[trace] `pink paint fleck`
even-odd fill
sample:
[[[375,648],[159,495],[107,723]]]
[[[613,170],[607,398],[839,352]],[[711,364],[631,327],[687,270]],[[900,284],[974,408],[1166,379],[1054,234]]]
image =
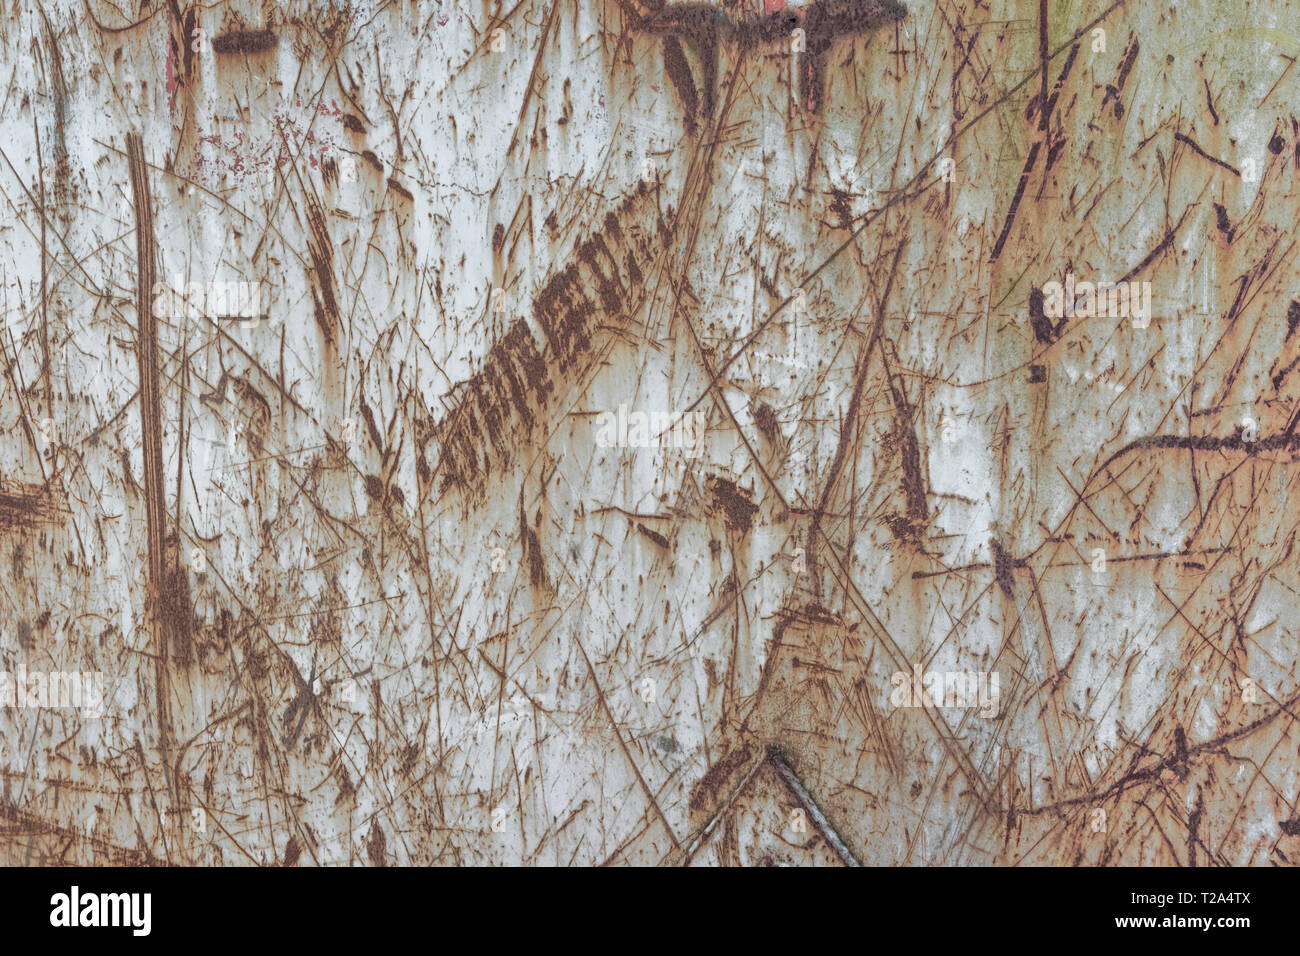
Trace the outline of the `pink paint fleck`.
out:
[[[338,150],[336,120],[344,114],[334,100],[309,104],[295,100],[279,102],[261,121],[266,124],[263,130],[232,128],[227,136],[218,131],[206,132],[201,129],[197,138],[204,148],[196,163],[196,178],[202,183],[215,182],[236,187],[257,187],[270,181],[275,171],[293,166],[293,156],[304,155],[311,168],[320,169],[321,161]],[[335,119],[312,129],[312,119],[316,116]],[[210,124],[217,125],[215,116]]]
[[[764,0],[764,12],[768,15],[779,11],[786,8],[786,4],[785,0]]]

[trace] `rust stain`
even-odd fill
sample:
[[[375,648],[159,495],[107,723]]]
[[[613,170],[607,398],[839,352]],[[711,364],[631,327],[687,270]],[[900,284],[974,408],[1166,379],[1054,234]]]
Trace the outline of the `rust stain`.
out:
[[[263,865],[1281,865],[1300,855],[1295,726],[1296,465],[1300,458],[1300,307],[1291,176],[1300,164],[1299,71],[1223,34],[1222,13],[1113,3],[1085,13],[1041,0],[1010,20],[976,0],[934,6],[873,0],[641,2],[484,10],[313,3],[244,12],[165,2],[129,14],[103,4],[44,10],[0,33],[15,70],[0,108],[11,219],[0,225],[0,290],[4,295],[0,599],[14,631],[0,664],[104,676],[105,714],[0,706],[0,771],[0,861],[21,863]],[[1149,324],[1095,291],[1103,284],[1150,288]],[[229,282],[275,286],[253,315],[228,305]],[[1081,291],[1059,317],[1043,290],[1056,283]],[[153,304],[159,276],[182,306]]]
[[[277,34],[269,28],[259,30],[233,29],[213,38],[211,47],[216,54],[234,54],[255,55],[264,53],[276,47],[279,41]]]
[[[753,490],[740,488],[734,481],[711,474],[706,478],[706,487],[712,497],[714,509],[722,513],[728,529],[746,534],[752,527],[754,516],[759,506],[753,502]]]
[[[306,213],[310,236],[308,245],[315,282],[312,289],[315,321],[327,343],[335,344],[339,334],[341,320],[335,294],[333,267],[333,245],[326,225],[324,212],[317,200],[308,197]]]

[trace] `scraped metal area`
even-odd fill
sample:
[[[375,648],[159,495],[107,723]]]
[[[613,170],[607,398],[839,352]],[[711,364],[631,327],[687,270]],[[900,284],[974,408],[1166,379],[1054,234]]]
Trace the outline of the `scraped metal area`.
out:
[[[10,3],[0,21],[6,87],[0,97],[0,673],[0,863],[95,864],[1287,865],[1300,854],[1295,461],[1300,445],[1300,121],[1296,0],[1220,4],[999,0],[640,3],[635,1],[158,3]],[[50,698],[52,674],[103,679],[102,708]],[[1127,304],[1086,291],[1114,281],[1135,290]]]

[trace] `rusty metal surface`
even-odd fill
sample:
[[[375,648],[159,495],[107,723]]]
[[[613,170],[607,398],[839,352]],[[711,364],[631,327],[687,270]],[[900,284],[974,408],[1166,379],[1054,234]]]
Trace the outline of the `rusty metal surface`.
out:
[[[1287,865],[1300,853],[1295,461],[1300,445],[1300,305],[1296,5],[1001,0],[429,3],[323,0],[203,5],[64,0],[12,6],[0,19],[7,87],[0,103],[0,268],[4,321],[0,350],[0,863],[32,864]]]

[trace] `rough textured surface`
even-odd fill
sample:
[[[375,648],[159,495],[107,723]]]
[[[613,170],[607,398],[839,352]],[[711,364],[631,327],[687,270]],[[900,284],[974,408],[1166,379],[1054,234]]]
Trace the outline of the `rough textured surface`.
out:
[[[973,0],[645,5],[621,2],[136,4],[66,1],[12,5],[0,21],[6,88],[0,100],[0,364],[0,672],[101,676],[103,707],[31,706],[27,684],[0,708],[0,862],[271,864],[1283,864],[1300,855],[1295,466],[1300,416],[1300,124],[1296,0],[1236,4]],[[1087,294],[1102,282],[1128,283],[1129,299]],[[930,701],[927,674],[962,679]],[[1149,323],[1129,313],[1148,294]]]

